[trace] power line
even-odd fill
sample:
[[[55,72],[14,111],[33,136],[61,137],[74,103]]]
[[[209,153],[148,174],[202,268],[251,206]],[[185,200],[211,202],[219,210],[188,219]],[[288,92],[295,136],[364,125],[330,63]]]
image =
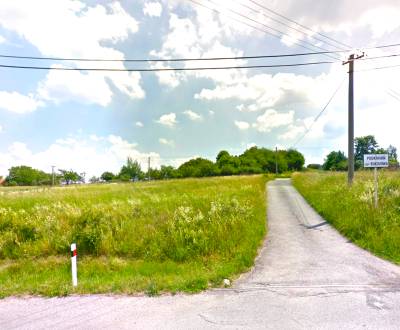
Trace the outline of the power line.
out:
[[[229,18],[233,20],[257,30],[266,33],[279,39],[280,41],[283,35],[278,35],[276,34],[261,28],[257,26],[255,26],[231,16],[227,15],[223,13],[217,9],[213,8],[211,8],[205,5],[194,0],[187,0],[197,5],[205,8],[221,15],[224,15]],[[293,42],[293,44],[313,52],[316,50],[311,48],[310,48],[301,44],[297,42]],[[264,25],[266,27],[270,29],[272,29],[270,27],[250,18],[250,20],[258,24]],[[247,17],[241,14],[237,14],[238,16],[242,16],[247,19],[249,19]],[[332,57],[329,55],[325,55],[337,60],[339,58]]]
[[[205,61],[228,60],[254,59],[273,58],[304,56],[321,55],[326,54],[345,53],[351,50],[336,50],[334,51],[325,51],[297,53],[284,54],[262,55],[243,56],[225,57],[190,58],[165,58],[163,59],[159,58],[153,59],[149,58],[145,59],[112,59],[90,58],[77,58],[55,57],[31,56],[9,55],[4,54],[0,54],[0,58],[24,59],[39,60],[69,61],[98,62],[150,62],[174,62],[197,61]],[[362,48],[367,50],[372,49],[386,48],[400,46],[400,44],[392,44],[390,45],[385,45],[366,48]],[[394,54],[390,55],[381,56],[365,58],[362,60],[369,59],[373,59],[378,58],[400,56],[400,54]]]
[[[343,53],[348,51],[336,50],[338,51],[329,51],[313,52],[297,53],[285,54],[265,55],[244,56],[226,57],[218,57],[196,58],[182,58],[160,59],[106,59],[84,58],[73,58],[51,57],[29,56],[10,55],[0,54],[0,58],[26,59],[39,60],[69,61],[76,61],[99,62],[164,62],[174,62],[197,61],[205,61],[228,60],[255,59],[272,58],[289,57],[304,56],[326,54]]]
[[[0,68],[26,69],[45,70],[77,71],[96,71],[119,72],[147,72],[170,71],[190,71],[213,70],[242,69],[267,68],[292,67],[305,66],[338,63],[331,61],[320,61],[318,62],[312,62],[302,63],[288,64],[266,65],[258,65],[236,66],[212,67],[203,67],[181,68],[152,68],[148,69],[144,68],[131,69],[127,68],[120,69],[116,68],[78,68],[56,67],[25,66],[13,65],[6,65],[0,64]]]
[[[391,88],[389,90],[393,93],[399,97],[400,97],[400,93],[397,91]]]
[[[344,78],[339,85],[330,98],[326,104],[323,108],[314,119],[310,126],[309,126],[301,137],[294,143],[290,149],[295,148],[300,141],[309,133],[313,126],[318,120],[325,111],[329,105],[341,88],[345,80],[345,78]]]
[[[399,57],[400,55],[400,54],[390,54],[388,55],[383,55],[371,57],[366,57],[358,59],[359,60],[365,61],[366,60],[371,60],[385,58]]]
[[[157,62],[174,62],[197,61],[206,61],[229,60],[254,59],[279,58],[305,56],[318,55],[325,54],[344,53],[348,50],[338,50],[336,51],[329,51],[313,52],[297,53],[285,54],[265,55],[242,56],[226,57],[219,57],[197,58],[183,58],[161,59],[127,59],[123,60],[111,59],[80,58],[73,58],[51,57],[29,56],[10,55],[0,54],[0,58],[26,59],[39,60],[69,61],[98,62]],[[358,60],[370,60],[375,59],[396,57],[400,56],[400,54],[388,54],[390,55],[385,55],[370,57],[363,58]]]
[[[306,26],[295,21],[261,4],[253,0],[248,0],[252,3],[255,4],[260,7],[284,19],[301,27],[315,34],[317,34],[325,38],[341,45],[347,48],[352,48],[352,47],[332,38],[321,33],[317,31],[315,31]]]
[[[393,65],[377,67],[367,69],[357,70],[354,72],[367,72],[377,70],[381,70],[385,69],[394,68],[400,67],[400,64],[395,64],[397,65]]]
[[[376,49],[387,48],[396,47],[400,46],[400,43],[395,43],[397,44],[392,44],[379,46],[367,48],[365,49]]]
[[[222,6],[212,0],[206,0],[209,2],[213,4],[223,8],[239,16],[256,23],[261,25],[278,33],[282,35],[282,36],[286,36],[298,42],[298,44],[306,44],[312,47],[325,51],[327,51],[327,49],[315,45],[305,40],[301,41],[299,41],[295,38],[286,33],[281,31],[261,22],[234,10]],[[338,60],[340,58],[336,58],[329,55],[325,55],[327,56]]]
[[[386,93],[394,98],[398,101],[400,101],[400,96],[396,94],[391,90],[389,89],[390,90],[386,90]]]
[[[266,14],[263,12],[261,12],[262,15],[267,18],[273,21],[283,25],[295,31],[302,33],[302,34],[319,41],[324,43],[337,49],[338,48],[342,50],[344,50],[342,46],[338,47],[338,46],[320,38],[313,36],[307,33],[300,29],[294,27],[271,16]],[[258,10],[244,4],[240,3],[238,4],[257,13],[259,13],[259,11]]]

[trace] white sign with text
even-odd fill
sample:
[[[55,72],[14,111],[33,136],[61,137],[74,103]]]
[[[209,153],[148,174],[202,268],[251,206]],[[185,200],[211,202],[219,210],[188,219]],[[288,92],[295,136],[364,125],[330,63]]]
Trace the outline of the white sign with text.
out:
[[[368,168],[389,167],[388,154],[365,154],[364,157],[364,167]]]

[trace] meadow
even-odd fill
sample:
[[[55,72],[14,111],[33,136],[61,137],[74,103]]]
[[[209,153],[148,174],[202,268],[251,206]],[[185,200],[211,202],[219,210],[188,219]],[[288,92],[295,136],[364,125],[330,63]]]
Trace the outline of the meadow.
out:
[[[353,242],[375,254],[396,263],[400,264],[400,172],[379,170],[379,185],[378,189],[379,203],[377,208],[374,207],[374,186],[373,171],[362,171],[356,172],[354,183],[352,187],[347,187],[347,173],[314,171],[294,174],[292,178],[294,185],[317,212],[333,225],[336,229]]]
[[[47,188],[0,188],[0,296],[28,294],[55,295],[66,295],[72,293],[104,293],[108,292],[134,294],[144,292],[151,295],[166,292],[196,292],[212,286],[220,286],[224,278],[233,278],[251,267],[266,231],[266,211],[265,186],[268,176],[249,176],[175,180],[128,183],[87,185]],[[72,288],[70,270],[70,245],[73,241],[77,244],[78,256],[78,288]]]

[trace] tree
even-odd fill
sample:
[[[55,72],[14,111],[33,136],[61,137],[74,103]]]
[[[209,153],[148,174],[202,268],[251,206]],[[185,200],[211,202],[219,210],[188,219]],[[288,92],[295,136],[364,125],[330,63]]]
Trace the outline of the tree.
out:
[[[162,179],[161,175],[161,171],[158,169],[152,168],[151,167],[147,173],[148,177],[149,175],[150,180],[158,180]]]
[[[100,180],[101,179],[95,176],[92,176],[89,180],[90,183],[95,184],[93,183],[98,183]]]
[[[216,164],[218,167],[220,171],[219,171],[221,175],[231,175],[238,174],[240,171],[241,162],[239,157],[235,156],[231,156],[226,150],[219,152],[216,159]]]
[[[5,178],[8,185],[28,186],[39,185],[51,185],[51,175],[39,170],[33,168],[28,166],[16,166],[9,169],[9,175]]]
[[[179,175],[182,177],[202,177],[213,176],[218,174],[218,170],[215,164],[211,161],[206,159],[201,158],[197,158],[188,161],[181,165],[178,169]]]
[[[375,153],[378,148],[378,144],[374,136],[372,135],[366,135],[368,136],[356,137],[355,140],[355,160],[358,161],[363,162],[364,156],[364,154],[368,154]]]
[[[299,152],[296,150],[290,149],[286,152],[287,166],[289,171],[301,171],[304,165],[305,161],[304,156]]]
[[[126,165],[123,165],[118,176],[123,181],[135,180],[139,179],[143,177],[143,173],[141,169],[141,167],[137,160],[133,161],[131,157],[129,157],[128,156]]]
[[[322,169],[322,165],[320,164],[308,164],[307,167],[309,169],[313,169],[318,170]]]
[[[399,165],[397,155],[397,148],[390,144],[387,150],[388,155],[389,159],[389,163],[390,167],[397,167]]]
[[[67,185],[81,181],[82,181],[83,178],[76,172],[72,170],[65,170],[59,169],[59,171],[61,174],[61,176],[64,181]]]
[[[160,169],[160,177],[163,179],[176,178],[178,175],[177,170],[172,166],[166,166],[162,165]]]
[[[100,177],[100,179],[104,181],[109,182],[115,179],[117,177],[111,172],[106,171],[105,173],[104,171]]]
[[[322,167],[325,170],[339,171],[343,171],[347,170],[348,165],[347,164],[347,158],[342,151],[332,151],[332,152],[328,154]]]

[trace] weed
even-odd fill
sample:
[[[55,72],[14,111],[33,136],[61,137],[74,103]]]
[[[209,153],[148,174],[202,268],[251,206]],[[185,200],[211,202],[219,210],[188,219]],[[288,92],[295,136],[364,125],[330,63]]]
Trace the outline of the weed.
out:
[[[360,246],[369,250],[375,254],[400,264],[400,172],[379,171],[379,187],[378,191],[379,201],[378,208],[374,208],[374,187],[372,171],[361,171],[356,173],[354,184],[350,188],[347,184],[346,174],[342,173],[311,172],[305,173],[298,173],[293,176],[293,182],[295,186],[314,208],[344,235]]]

